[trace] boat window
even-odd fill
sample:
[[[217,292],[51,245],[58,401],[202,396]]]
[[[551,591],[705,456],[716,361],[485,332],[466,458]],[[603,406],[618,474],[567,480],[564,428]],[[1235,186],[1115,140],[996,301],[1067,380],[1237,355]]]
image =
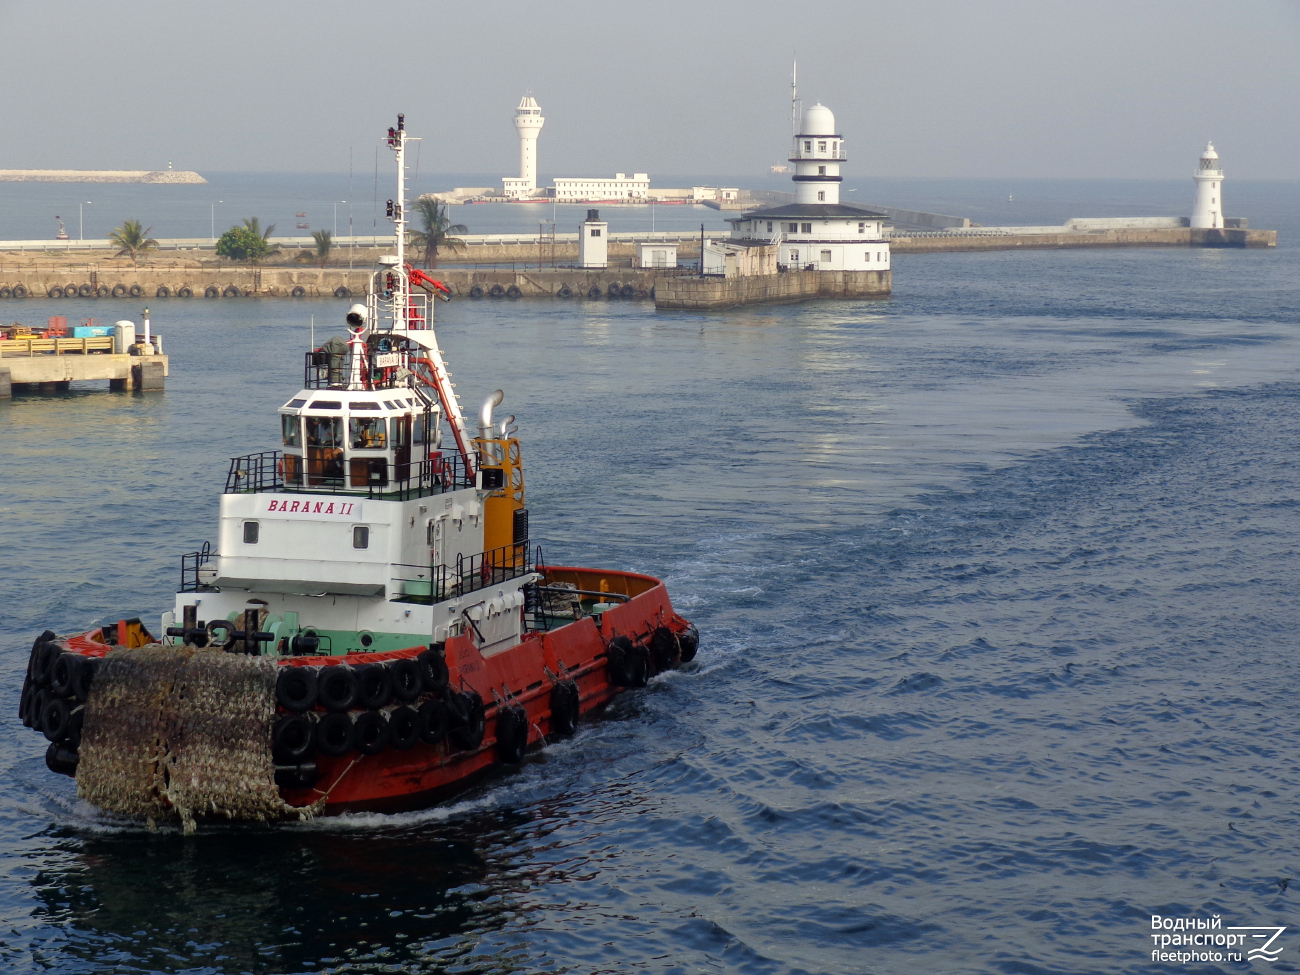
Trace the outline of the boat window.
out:
[[[391,410],[400,408],[392,402],[384,401],[384,406]]]
[[[352,449],[374,449],[381,450],[387,448],[386,418],[381,417],[352,417],[349,422],[350,442]]]
[[[296,398],[287,403],[285,408],[299,408],[306,404],[306,399]]]
[[[309,408],[316,410],[337,410],[342,408],[342,401],[314,401]]]
[[[256,544],[259,540],[259,522],[255,521],[245,521],[243,524],[243,541],[247,544]]]
[[[306,420],[307,435],[307,446],[312,447],[343,447],[343,440],[342,417],[308,416]]]
[[[353,531],[353,545],[354,549],[367,549],[369,542],[369,530],[368,526],[354,526]]]
[[[416,444],[422,444],[426,443],[428,434],[431,430],[431,424],[428,424],[428,413],[417,413],[414,417],[412,440]]]
[[[406,416],[394,417],[393,422],[393,447],[399,447],[408,446],[410,442],[411,422],[410,415]]]
[[[350,409],[354,411],[364,410],[367,411],[380,409],[379,403],[370,401],[364,402],[354,402],[350,404]]]
[[[282,415],[282,437],[284,446],[291,447],[301,447],[301,424],[298,415]]]

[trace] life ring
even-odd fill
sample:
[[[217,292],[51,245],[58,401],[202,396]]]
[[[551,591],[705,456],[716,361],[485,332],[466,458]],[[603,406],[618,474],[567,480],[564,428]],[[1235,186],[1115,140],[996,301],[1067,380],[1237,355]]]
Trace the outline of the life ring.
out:
[[[375,709],[381,708],[388,704],[393,695],[393,683],[391,673],[387,665],[383,663],[363,664],[355,668],[358,690],[356,706],[364,708]]]
[[[181,298],[190,298],[194,295],[192,289],[187,286],[183,286],[177,290],[177,296]]]
[[[443,654],[431,646],[416,658],[421,674],[422,681],[425,689],[432,692],[441,693],[448,685],[448,668]]]
[[[80,285],[77,289],[78,296],[84,298],[92,297],[96,293],[94,288],[89,283]]]
[[[484,291],[482,287],[476,284],[471,287],[469,291],[469,297],[473,299],[481,299],[484,295]]]
[[[473,690],[468,692],[452,692],[462,700],[466,717],[463,723],[449,731],[448,738],[453,745],[462,750],[476,750],[482,743],[486,729],[486,714],[484,704],[479,694]]]
[[[505,289],[499,284],[494,284],[488,293],[490,298],[501,298],[506,294]]]
[[[241,297],[242,295],[241,289],[237,286],[232,284],[227,286],[222,293],[223,297],[228,298]]]
[[[388,723],[388,743],[397,750],[408,750],[420,741],[421,722],[419,713],[412,707],[404,705],[396,708],[389,714]]]
[[[607,292],[610,298],[616,298],[620,296],[622,292],[622,285],[616,281],[608,285]]]
[[[205,288],[204,293],[205,298],[216,298],[220,296],[220,290],[214,285],[210,285]]]
[[[144,293],[144,290],[142,286],[138,284],[133,284],[129,289],[128,293],[131,297],[136,298],[142,297]]]
[[[318,668],[307,666],[281,666],[276,680],[276,698],[278,703],[288,711],[299,713],[307,711],[316,704],[318,689]]]
[[[121,298],[127,296],[127,287],[120,283],[113,286],[111,290],[111,296],[115,298]]]
[[[699,642],[698,628],[691,622],[678,637],[680,648],[680,658],[683,663],[689,662],[694,659],[697,653]]]
[[[389,734],[385,712],[370,710],[359,712],[353,723],[354,746],[362,755],[376,755],[387,746]]]
[[[345,286],[338,286],[333,293],[335,298],[347,299],[351,297],[351,291]]]
[[[572,297],[573,293],[570,287],[566,284],[561,286],[557,293],[557,297],[564,299],[568,299]]]
[[[655,628],[651,636],[649,647],[652,661],[657,672],[675,668],[680,661],[681,653],[678,639],[671,629],[662,625]]]
[[[326,756],[338,758],[344,756],[354,748],[354,733],[352,717],[345,711],[325,713],[317,723],[315,731],[315,741],[317,749]],[[331,667],[326,669],[333,670],[341,668]]]
[[[606,652],[606,666],[610,682],[618,686],[624,687],[633,686],[634,675],[631,669],[631,658],[633,650],[633,645],[630,639],[622,635],[613,637],[608,646]]]
[[[155,297],[160,298],[167,298],[171,296],[170,290],[167,286],[163,285],[157,288]]]
[[[272,727],[272,754],[274,762],[282,764],[297,764],[307,757],[311,752],[315,743],[315,724],[310,714],[297,713],[279,717]]]
[[[52,286],[47,292],[47,298],[56,299],[60,299],[64,297],[64,293],[63,289],[57,286]]]
[[[306,292],[302,286],[295,286],[291,292],[291,296],[295,298],[305,297]]]
[[[353,669],[346,665],[323,666],[318,677],[317,700],[327,710],[338,713],[345,712],[356,704],[358,693],[357,677]]]
[[[17,284],[12,287],[12,296],[15,298],[25,298],[28,294],[28,290],[23,284]]]
[[[505,292],[506,297],[512,299],[517,299],[522,297],[522,290],[515,285],[511,285]]]
[[[437,698],[430,698],[421,704],[418,711],[419,721],[419,733],[421,740],[428,744],[435,745],[441,743],[445,738],[451,724],[451,715],[445,701]]]
[[[400,658],[390,661],[387,666],[391,677],[392,694],[396,700],[408,704],[416,700],[424,689],[424,685],[420,665],[412,658]]]
[[[598,285],[592,285],[587,294],[589,299],[597,299],[601,297],[602,291]]]
[[[515,764],[521,761],[527,746],[529,727],[527,711],[520,705],[498,708],[495,730],[497,755],[500,761]]]
[[[620,292],[621,298],[631,298],[635,296],[636,290],[632,284],[624,284]]]
[[[576,683],[570,679],[555,683],[550,694],[550,727],[553,734],[566,736],[575,732],[580,716],[581,703],[579,690]]]

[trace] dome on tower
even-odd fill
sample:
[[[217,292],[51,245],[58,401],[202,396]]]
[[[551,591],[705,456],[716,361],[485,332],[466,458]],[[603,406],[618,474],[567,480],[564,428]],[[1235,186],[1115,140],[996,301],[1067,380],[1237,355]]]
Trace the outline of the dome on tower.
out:
[[[1213,146],[1212,142],[1208,142],[1206,148],[1201,155],[1201,159],[1212,159],[1216,160],[1219,158],[1217,153]]]
[[[828,108],[818,103],[805,110],[800,131],[800,135],[824,135],[828,136],[837,134],[834,113]]]

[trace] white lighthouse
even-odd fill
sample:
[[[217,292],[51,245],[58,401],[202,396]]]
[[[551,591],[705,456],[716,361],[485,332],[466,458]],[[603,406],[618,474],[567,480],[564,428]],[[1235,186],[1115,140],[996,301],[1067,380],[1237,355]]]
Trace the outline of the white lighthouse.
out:
[[[527,198],[533,195],[537,187],[537,141],[545,120],[538,104],[531,94],[526,94],[521,100],[515,112],[514,122],[520,141],[520,174],[518,178],[503,178],[503,194],[509,198]]]
[[[1223,228],[1224,224],[1221,187],[1223,178],[1218,155],[1211,141],[1201,155],[1198,168],[1193,178],[1196,186],[1196,195],[1190,222],[1190,228]]]
[[[804,111],[800,132],[794,136],[792,153],[789,161],[795,165],[794,181],[796,190],[796,202],[800,204],[839,204],[840,164],[846,157],[843,139],[836,129],[835,117],[829,108],[818,103]]]

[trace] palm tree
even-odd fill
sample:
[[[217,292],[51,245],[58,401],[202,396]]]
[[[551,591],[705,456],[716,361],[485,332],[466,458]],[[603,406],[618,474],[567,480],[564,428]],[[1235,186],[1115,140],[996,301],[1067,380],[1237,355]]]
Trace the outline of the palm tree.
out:
[[[128,255],[134,263],[138,263],[138,255],[142,252],[157,249],[159,245],[156,240],[148,236],[153,227],[143,228],[139,220],[126,220],[123,224],[110,233],[108,237],[113,243],[121,248],[116,256]]]
[[[313,231],[311,235],[315,242],[316,248],[316,257],[319,261],[323,269],[326,265],[327,260],[332,247],[332,233],[328,230]]]
[[[268,226],[265,231],[261,231],[259,217],[243,218],[244,227],[251,233],[260,237],[263,243],[259,253],[251,260],[256,264],[261,258],[279,253],[281,247],[270,242],[271,235],[275,229],[274,224]]]
[[[438,251],[442,247],[454,249],[464,246],[464,242],[450,234],[467,233],[469,228],[462,224],[451,224],[446,214],[446,206],[439,201],[437,197],[427,195],[417,198],[415,209],[423,229],[408,232],[413,245],[424,249],[424,261],[426,268],[436,267]]]

